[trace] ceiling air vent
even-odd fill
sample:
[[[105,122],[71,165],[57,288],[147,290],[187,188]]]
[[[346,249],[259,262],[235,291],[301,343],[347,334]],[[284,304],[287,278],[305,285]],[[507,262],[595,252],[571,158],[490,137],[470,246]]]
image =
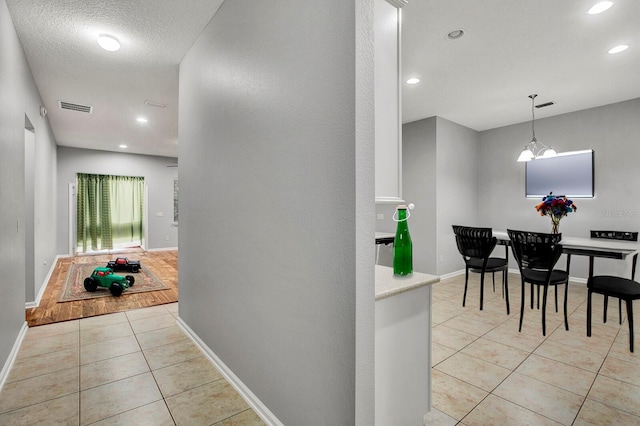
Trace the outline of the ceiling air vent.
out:
[[[81,112],[91,114],[94,107],[90,106],[89,106],[71,103],[70,102],[58,101],[59,106],[62,110],[63,109]]]
[[[549,102],[544,103],[536,105],[534,106],[537,108],[542,108],[550,106],[555,104],[555,102],[551,101]]]

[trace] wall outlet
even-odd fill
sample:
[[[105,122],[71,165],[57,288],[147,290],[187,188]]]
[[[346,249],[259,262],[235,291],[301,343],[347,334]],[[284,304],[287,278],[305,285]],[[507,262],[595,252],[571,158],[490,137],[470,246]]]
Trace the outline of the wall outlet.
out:
[[[167,236],[165,236],[165,240],[168,241],[170,240],[170,238],[167,234]]]
[[[380,220],[384,220],[384,214],[382,213],[378,213],[377,215],[377,219]]]
[[[157,212],[156,215],[158,217],[163,217],[163,212]]]

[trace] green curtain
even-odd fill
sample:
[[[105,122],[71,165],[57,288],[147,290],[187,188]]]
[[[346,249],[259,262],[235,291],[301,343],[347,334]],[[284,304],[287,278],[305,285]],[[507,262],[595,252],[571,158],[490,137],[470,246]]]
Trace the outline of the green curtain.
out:
[[[124,244],[129,243],[138,244],[142,241],[143,231],[144,187],[144,177],[136,177],[86,174],[78,173],[77,178],[77,247],[83,251],[112,249],[115,244]]]

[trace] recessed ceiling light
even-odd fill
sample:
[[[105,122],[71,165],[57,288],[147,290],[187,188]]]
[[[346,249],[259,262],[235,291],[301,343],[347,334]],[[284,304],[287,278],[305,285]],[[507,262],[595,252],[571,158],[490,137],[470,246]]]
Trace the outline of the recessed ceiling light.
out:
[[[627,49],[628,49],[629,46],[627,45],[619,45],[612,48],[607,52],[610,54],[612,54],[619,53]]]
[[[119,148],[124,149],[126,149],[128,146],[125,144],[121,144],[120,143]]]
[[[411,85],[416,84],[420,82],[420,80],[421,79],[413,77],[415,78],[409,78],[406,82],[406,83]]]
[[[149,121],[146,118],[142,117],[138,117],[136,120],[137,122],[142,123],[146,123]]]
[[[609,9],[613,4],[613,2],[609,1],[603,1],[596,4],[592,7],[589,9],[588,14],[598,14],[603,12]]]
[[[111,36],[105,35],[100,35],[98,38],[98,44],[104,49],[108,51],[116,51],[120,49],[120,45],[119,41],[115,38]]]
[[[453,40],[461,38],[465,33],[466,32],[462,29],[455,29],[457,30],[453,30],[447,33],[446,37],[449,39]]]

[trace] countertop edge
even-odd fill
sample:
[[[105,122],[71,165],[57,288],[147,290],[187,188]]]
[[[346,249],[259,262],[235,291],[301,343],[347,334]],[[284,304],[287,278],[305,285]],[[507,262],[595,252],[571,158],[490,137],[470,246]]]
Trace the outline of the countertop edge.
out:
[[[440,282],[440,277],[433,275],[415,272],[408,276],[404,277],[395,276],[392,268],[380,265],[375,265],[375,300],[378,301],[395,295],[422,287]]]

